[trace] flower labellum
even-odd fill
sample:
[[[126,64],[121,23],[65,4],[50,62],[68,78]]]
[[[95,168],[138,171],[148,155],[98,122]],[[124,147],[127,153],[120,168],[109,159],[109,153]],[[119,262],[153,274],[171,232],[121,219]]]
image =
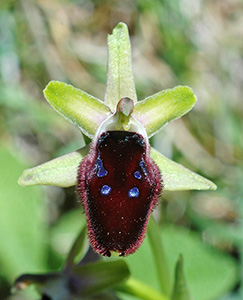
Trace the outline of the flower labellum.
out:
[[[122,98],[117,105],[117,112],[101,124],[94,139],[89,153],[81,163],[78,174],[78,181],[77,190],[85,211],[88,227],[90,241],[94,250],[100,254],[106,256],[113,254],[123,256],[134,253],[140,246],[144,238],[149,217],[158,200],[162,190],[162,181],[159,169],[150,156],[150,151],[147,134],[145,130],[141,124],[131,116],[133,109],[133,101],[128,98]]]

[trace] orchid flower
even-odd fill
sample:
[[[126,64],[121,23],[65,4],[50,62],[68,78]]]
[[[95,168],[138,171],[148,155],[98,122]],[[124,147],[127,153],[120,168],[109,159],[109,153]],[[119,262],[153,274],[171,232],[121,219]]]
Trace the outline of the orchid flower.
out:
[[[149,218],[163,191],[192,190],[201,190],[216,189],[215,184],[209,180],[170,160],[149,145],[149,139],[170,121],[177,119],[191,110],[196,101],[196,97],[188,86],[180,86],[159,92],[140,101],[137,100],[131,65],[131,53],[129,37],[127,26],[123,23],[119,23],[108,38],[108,71],[106,91],[104,101],[100,100],[73,86],[57,81],[51,81],[44,90],[44,96],[53,108],[81,130],[81,132],[92,139],[91,144],[71,153],[67,154],[33,168],[25,170],[19,179],[19,184],[26,186],[33,185],[52,185],[67,187],[76,185],[79,198],[85,212],[91,246],[98,253],[105,256],[116,255],[125,256],[134,252],[138,249],[144,238]]]

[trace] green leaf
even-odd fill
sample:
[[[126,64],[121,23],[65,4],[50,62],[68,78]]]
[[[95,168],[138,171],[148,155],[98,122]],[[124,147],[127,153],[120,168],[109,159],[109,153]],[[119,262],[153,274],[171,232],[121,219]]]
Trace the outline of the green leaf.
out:
[[[100,100],[90,95],[85,92],[70,85],[61,82],[55,81],[51,81],[46,87],[44,91],[44,96],[54,109],[76,126],[86,135],[92,138],[96,131],[98,127],[105,119],[111,115],[111,112],[108,106],[107,106]]]
[[[19,274],[23,272],[41,272],[46,270],[46,247],[45,238],[46,234],[44,221],[45,217],[45,210],[43,196],[39,188],[32,188],[24,189],[17,184],[18,175],[25,166],[21,163],[16,154],[12,154],[11,150],[0,148],[0,170],[1,174],[0,179],[0,238],[1,242],[0,251],[0,260],[1,270],[7,277],[11,281]]]
[[[114,113],[116,110],[116,106],[118,102],[121,98],[128,97],[132,99],[136,103],[137,99],[133,76],[131,62],[131,50],[128,30],[127,25],[123,23],[119,23],[113,30],[112,34],[108,36],[108,65],[107,84],[106,89],[105,102],[111,109]]]
[[[171,287],[168,266],[167,261],[164,253],[164,249],[160,235],[159,228],[152,215],[151,217],[148,226],[148,230],[147,234],[153,256],[156,269],[157,273],[157,277],[160,284],[161,290],[165,295],[169,295],[170,289]]]
[[[164,245],[165,255],[169,268],[170,281],[173,282],[173,274],[177,259],[180,253],[184,256],[184,270],[190,292],[193,299],[200,300],[213,300],[218,299],[227,292],[230,291],[237,281],[237,275],[238,271],[237,262],[228,255],[220,252],[208,246],[202,242],[200,235],[180,227],[163,225],[163,226],[160,230],[160,236]],[[156,270],[152,256],[148,239],[146,238],[144,242],[138,250],[134,254],[124,258],[128,264],[132,277],[143,282],[160,292],[160,287],[158,279],[156,276]]]
[[[217,188],[215,184],[209,180],[193,172],[179,164],[169,159],[164,156],[159,152],[152,147],[150,155],[155,162],[159,168],[161,173],[164,185],[164,190],[172,191],[183,190],[214,190]]]
[[[189,293],[185,277],[183,263],[183,257],[184,256],[180,255],[178,260],[176,264],[175,271],[175,281],[172,296],[172,300],[190,300],[191,298],[190,293]]]
[[[184,259],[184,273],[187,280],[187,284],[191,294],[192,299],[203,300],[213,300],[218,299],[230,290],[236,283],[238,279],[237,278],[238,270],[236,261],[228,255],[209,247],[205,242],[204,244],[199,234],[193,232],[180,227],[172,226],[162,228],[162,237],[170,266],[174,268],[179,255],[182,254]]]
[[[42,164],[33,168],[24,170],[18,181],[19,184],[24,186],[39,185],[51,185],[65,187],[76,185],[77,179],[78,168],[82,160],[88,153],[89,149],[89,144],[79,150],[75,151],[52,160]]]
[[[122,260],[118,260],[116,261],[112,261],[108,262],[102,261],[97,262],[79,266],[78,265],[74,266],[73,270],[73,274],[83,278],[83,285],[80,290],[80,297],[86,297],[95,294],[119,284],[130,276],[130,272],[126,263]]]
[[[182,116],[191,110],[194,105],[196,101],[196,97],[193,92],[191,88],[186,86],[177,86],[176,88],[164,90],[149,97],[139,102],[135,105],[133,115],[145,128],[149,137],[150,137],[156,133],[164,126],[170,121],[174,120]]]

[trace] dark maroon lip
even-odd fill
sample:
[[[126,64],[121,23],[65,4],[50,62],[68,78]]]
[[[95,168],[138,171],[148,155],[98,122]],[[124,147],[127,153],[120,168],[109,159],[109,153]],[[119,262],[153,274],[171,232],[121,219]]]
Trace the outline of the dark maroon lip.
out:
[[[161,178],[158,168],[149,155],[149,147],[142,135],[134,132],[116,131],[106,131],[98,138],[97,142],[92,145],[90,152],[83,161],[80,166],[78,177],[78,192],[84,207],[88,226],[90,241],[92,246],[96,252],[109,257],[111,251],[117,252],[121,255],[127,255],[135,252],[142,242],[144,238],[148,220],[152,210],[157,202],[162,189]]]

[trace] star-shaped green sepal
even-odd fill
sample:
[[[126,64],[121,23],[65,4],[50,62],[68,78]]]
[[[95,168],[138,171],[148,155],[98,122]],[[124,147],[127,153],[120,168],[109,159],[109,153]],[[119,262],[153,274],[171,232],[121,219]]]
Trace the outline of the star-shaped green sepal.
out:
[[[108,36],[108,72],[105,99],[102,101],[91,95],[70,85],[56,81],[51,81],[46,87],[44,91],[45,97],[54,109],[80,129],[83,133],[91,138],[95,138],[97,130],[109,119],[113,122],[123,122],[123,126],[128,126],[125,130],[129,130],[129,125],[135,122],[145,130],[148,138],[154,135],[164,126],[169,122],[182,116],[191,110],[196,101],[196,97],[190,87],[186,86],[180,86],[159,92],[141,101],[137,101],[136,93],[131,64],[131,53],[129,36],[127,26],[123,23],[119,23],[114,29],[112,34]],[[82,160],[89,151],[89,144],[83,148],[50,161],[33,168],[25,170],[19,178],[19,184],[26,186],[33,185],[54,185],[64,187],[72,186],[77,184],[77,176],[78,168]],[[177,190],[215,190],[216,186],[213,182],[197,174],[165,157],[155,149],[151,147],[150,155],[159,168],[163,179],[164,190],[174,191]],[[124,110],[116,111],[117,105],[121,98],[129,98],[133,100],[134,106],[132,113],[126,113],[129,109],[129,104],[125,104]],[[125,121],[121,118],[117,117],[120,112]]]

